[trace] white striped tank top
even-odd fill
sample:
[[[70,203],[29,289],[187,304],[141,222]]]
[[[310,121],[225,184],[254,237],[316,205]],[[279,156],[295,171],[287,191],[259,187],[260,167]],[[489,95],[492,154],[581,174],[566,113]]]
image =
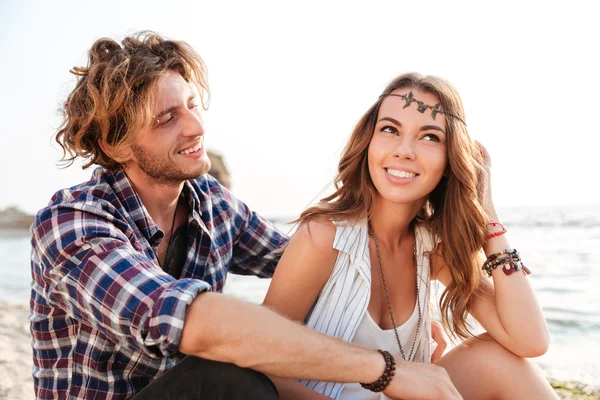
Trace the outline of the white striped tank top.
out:
[[[341,222],[334,222],[336,226],[336,233],[333,246],[339,253],[331,275],[322,290],[306,321],[306,325],[315,330],[349,342],[358,342],[365,347],[373,347],[363,342],[364,338],[355,338],[362,323],[361,332],[369,327],[363,324],[375,324],[367,313],[371,290],[371,273],[368,226],[366,220],[360,223],[352,224]],[[417,225],[415,236],[421,307],[423,319],[412,360],[419,362],[430,362],[431,352],[430,342],[431,338],[429,307],[429,283],[430,267],[428,253],[433,249],[434,243],[432,236],[427,228],[421,225]],[[313,390],[335,399],[342,398],[352,399],[357,398],[351,384],[342,392],[346,384],[309,380],[300,380],[302,384]],[[403,331],[410,331],[410,339],[401,340],[406,357],[410,351],[418,318],[415,304],[415,310],[409,320],[400,327],[399,334]],[[395,347],[384,346],[397,358],[401,358],[393,330],[383,331],[376,325],[384,335],[391,334]],[[386,397],[364,397],[372,400]],[[378,394],[364,391],[373,395]]]

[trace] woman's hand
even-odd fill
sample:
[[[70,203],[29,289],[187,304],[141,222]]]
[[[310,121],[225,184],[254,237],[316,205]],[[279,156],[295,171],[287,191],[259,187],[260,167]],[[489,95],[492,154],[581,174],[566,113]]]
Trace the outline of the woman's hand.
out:
[[[431,323],[431,332],[432,338],[437,344],[436,348],[431,356],[431,363],[436,363],[443,355],[447,347],[448,343],[448,338],[444,331],[442,324],[440,322],[432,320]]]

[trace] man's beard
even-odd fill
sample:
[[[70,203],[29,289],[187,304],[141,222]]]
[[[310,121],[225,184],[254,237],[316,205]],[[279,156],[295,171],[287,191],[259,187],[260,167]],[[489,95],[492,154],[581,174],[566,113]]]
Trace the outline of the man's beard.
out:
[[[202,158],[202,163],[192,170],[185,171],[178,168],[176,164],[169,160],[152,153],[137,145],[132,145],[132,150],[137,162],[138,166],[142,171],[160,184],[178,184],[186,180],[198,178],[210,170],[211,165],[210,161],[206,155]]]

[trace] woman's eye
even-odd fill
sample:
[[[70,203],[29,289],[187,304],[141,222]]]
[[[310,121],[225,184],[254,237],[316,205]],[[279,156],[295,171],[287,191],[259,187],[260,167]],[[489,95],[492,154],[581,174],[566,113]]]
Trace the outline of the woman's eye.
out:
[[[440,142],[440,140],[438,136],[434,134],[427,134],[423,136],[424,141],[425,140],[430,141]]]
[[[385,126],[381,128],[381,132],[389,133],[394,134],[398,133],[397,132],[397,131],[394,127],[390,126]]]

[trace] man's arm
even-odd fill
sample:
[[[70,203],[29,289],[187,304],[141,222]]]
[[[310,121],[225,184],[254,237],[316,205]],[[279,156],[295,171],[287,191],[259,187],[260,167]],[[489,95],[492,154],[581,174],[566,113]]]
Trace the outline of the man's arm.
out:
[[[226,295],[215,293],[202,293],[188,306],[179,348],[181,352],[203,358],[231,363],[281,377],[313,379],[341,382],[371,382],[377,380],[384,369],[385,364],[383,358],[377,351],[364,349],[316,332],[298,323],[291,321],[267,308],[249,303]]]
[[[78,321],[100,331],[112,341],[130,349],[140,351],[152,357],[167,357],[177,353],[186,308],[193,300],[199,291],[210,290],[210,286],[205,282],[193,279],[177,280],[165,273],[143,252],[141,244],[117,226],[127,227],[126,222],[114,220],[116,214],[88,204],[69,203],[50,206],[39,213],[32,229],[32,273],[39,291],[49,305],[59,308]]]
[[[287,236],[276,229],[272,223],[252,210],[242,201],[237,198],[227,189],[210,177],[207,177],[213,203],[217,210],[226,209],[230,212],[230,236],[232,243],[232,258],[229,267],[229,272],[242,275],[252,275],[263,278],[271,278],[281,254],[277,252],[288,240]]]
[[[314,331],[296,322],[291,321],[265,307],[256,305],[219,293],[206,292],[198,295],[188,308],[185,319],[179,349],[183,353],[218,361],[228,362],[260,371],[267,374],[287,378],[309,379],[340,382],[373,382],[381,376],[385,366],[383,358],[379,352],[359,347]],[[461,398],[444,368],[434,365],[397,360],[396,374],[385,391],[386,395],[392,399],[425,399],[440,400]]]
[[[368,350],[314,331],[298,322],[293,322],[266,307],[254,305],[221,294],[204,293],[199,295],[189,307],[186,315],[179,350],[184,353],[214,360],[229,362],[279,377],[339,382],[374,382],[381,376],[385,363],[380,353],[375,350]],[[330,255],[325,251],[313,251],[312,244],[328,242],[318,238],[320,229],[313,229],[312,241],[306,229],[301,227],[293,239],[284,256],[310,276],[305,279],[293,274],[297,268],[290,266],[276,272],[281,284],[290,283],[283,289],[289,291],[296,290],[290,298],[298,299],[297,306],[305,311],[292,313],[293,307],[282,307],[286,316],[301,321],[306,314],[306,308],[310,306],[310,293],[298,293],[303,290],[310,291],[306,285],[316,277],[305,270],[314,268],[316,274],[322,275],[326,261],[320,258],[335,258],[335,254]],[[385,392],[389,398],[452,399],[460,398],[444,369],[434,365],[402,362],[397,360],[398,366],[395,378]],[[282,300],[270,292],[271,305]],[[325,281],[330,272],[324,271]],[[311,291],[316,295],[319,289]]]

